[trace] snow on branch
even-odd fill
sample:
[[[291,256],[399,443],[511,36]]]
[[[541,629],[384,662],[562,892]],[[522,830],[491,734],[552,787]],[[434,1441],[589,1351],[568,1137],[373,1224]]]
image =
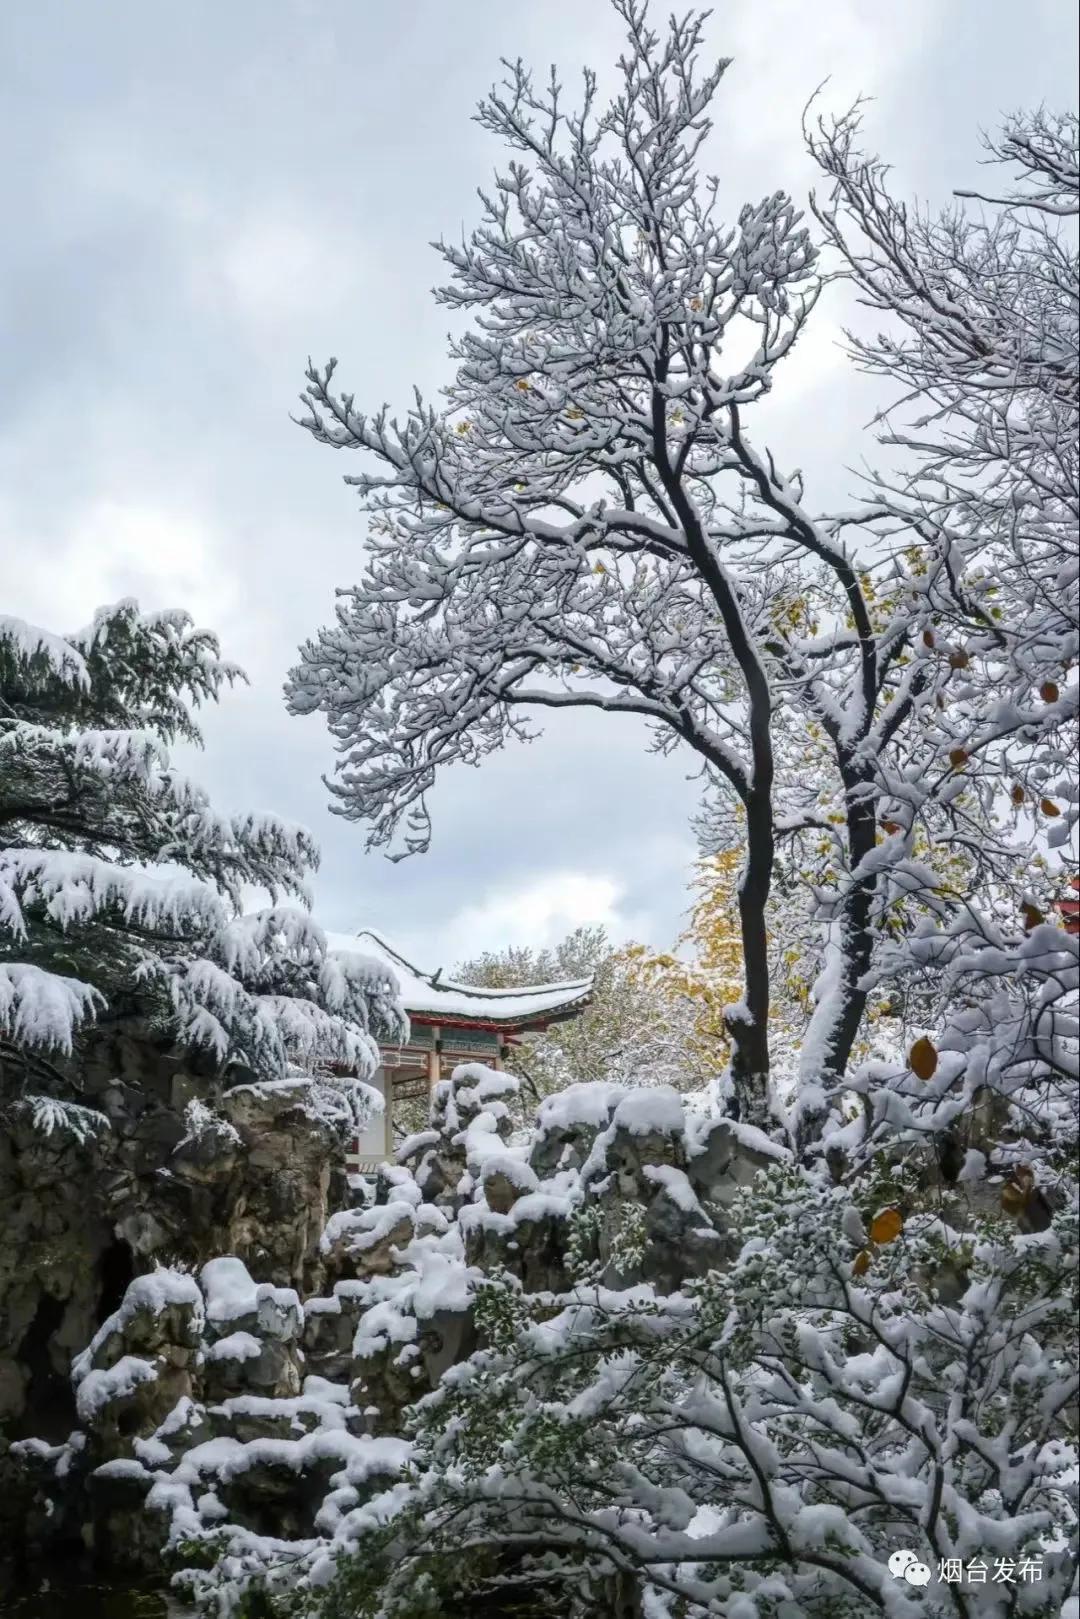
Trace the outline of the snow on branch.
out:
[[[180,610],[146,614],[129,600],[100,610],[86,630],[61,638],[8,619],[0,620],[0,1033],[6,1042],[1,1105],[25,1107],[27,1090],[55,1090],[55,1108],[33,1113],[41,1128],[83,1131],[82,1115],[68,1097],[79,1085],[76,1058],[77,1037],[95,1019],[136,1016],[180,1042],[203,1047],[219,1065],[242,1061],[267,1078],[280,1078],[298,1063],[315,1074],[332,1068],[362,1078],[379,1062],[375,1031],[403,1025],[396,982],[361,959],[329,962],[325,936],[305,911],[276,902],[284,893],[308,900],[307,875],[318,863],[318,848],[307,830],[260,811],[220,816],[202,789],[172,769],[167,745],[174,736],[197,737],[191,710],[242,674],[221,658],[217,640]],[[260,911],[244,911],[254,887],[266,890],[276,903]]]
[[[54,1134],[73,1138],[80,1146],[110,1127],[109,1119],[98,1110],[43,1095],[26,1095],[16,1105],[16,1111],[29,1114],[31,1127],[46,1139]]]
[[[76,688],[89,686],[90,679],[85,661],[78,648],[63,638],[19,618],[8,615],[0,615],[0,650],[9,657],[28,666],[39,661],[55,679]]]
[[[698,74],[701,19],[690,19],[662,42],[634,24],[619,94],[602,110],[589,77],[581,111],[563,113],[557,84],[541,90],[519,63],[481,105],[479,121],[518,154],[483,201],[483,221],[463,245],[439,244],[453,277],[438,298],[477,317],[450,351],[458,366],[442,411],[417,401],[404,419],[358,413],[351,396],[333,392],[335,364],[309,370],[305,425],[324,443],[368,451],[377,466],[352,478],[370,514],[368,565],[361,584],[341,595],[336,622],[305,647],[288,689],[294,712],[324,711],[342,755],[333,789],[337,813],[371,822],[371,842],[385,846],[448,762],[475,763],[510,740],[532,737],[525,713],[573,705],[640,715],[697,750],[744,793],[760,760],[749,747],[737,684],[748,677],[766,702],[763,663],[744,622],[742,580],[729,576],[709,526],[722,515],[711,479],[738,469],[727,413],[764,395],[817,297],[813,249],[790,201],[778,193],[723,224],[711,182],[699,197],[694,165],[726,62]],[[720,368],[738,333],[750,350],[732,372]]]
[[[32,964],[0,960],[0,1032],[20,1045],[70,1053],[76,1030],[92,1020],[105,1003],[104,996],[92,986],[79,980],[46,971]]]

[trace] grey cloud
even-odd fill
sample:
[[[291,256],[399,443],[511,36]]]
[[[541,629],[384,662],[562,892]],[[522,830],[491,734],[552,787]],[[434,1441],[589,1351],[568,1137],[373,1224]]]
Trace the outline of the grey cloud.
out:
[[[307,357],[341,356],[341,376],[363,402],[407,405],[413,382],[432,392],[444,377],[445,317],[428,295],[440,269],[429,240],[458,234],[500,154],[469,118],[475,99],[498,73],[499,55],[606,65],[619,32],[602,0],[465,0],[457,6],[308,0],[148,6],[135,0],[12,0],[0,10],[0,136],[5,150],[5,228],[0,246],[0,334],[5,384],[0,400],[0,568],[5,606],[51,621],[48,565],[67,568],[88,510],[140,509],[206,534],[212,550],[199,602],[256,683],[207,718],[207,753],[187,763],[226,808],[268,807],[314,826],[325,845],[318,914],[333,928],[368,923],[432,938],[488,890],[513,890],[535,873],[582,872],[621,882],[624,914],[645,915],[659,944],[679,926],[694,792],[678,759],[646,758],[642,731],[589,718],[551,723],[543,740],[447,778],[435,793],[436,841],[430,856],[395,866],[363,852],[363,831],[328,815],[319,776],[333,761],[322,725],[286,716],[279,691],[297,645],[332,611],[333,589],[360,573],[363,530],[353,496],[339,481],[349,459],[318,448],[289,421]],[[716,51],[735,55],[710,155],[732,207],[781,183],[803,189],[812,178],[796,144],[802,103],[828,71],[830,105],[872,93],[867,136],[896,163],[898,185],[940,199],[974,174],[976,128],[1018,103],[1071,100],[1076,21],[1058,3],[967,0],[887,8],[855,0],[737,0],[713,13]],[[782,385],[761,420],[787,460],[803,465],[816,502],[850,491],[872,402],[820,341],[786,399]],[[147,557],[104,559],[97,570],[112,595],[176,577],[149,545]]]

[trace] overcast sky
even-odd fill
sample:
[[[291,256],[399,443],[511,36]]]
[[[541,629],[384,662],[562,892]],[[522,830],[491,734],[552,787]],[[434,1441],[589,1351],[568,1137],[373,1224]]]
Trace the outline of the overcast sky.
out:
[[[330,929],[379,928],[430,968],[506,942],[547,943],[582,921],[663,944],[678,930],[694,848],[687,821],[697,799],[684,762],[652,758],[632,721],[560,715],[539,743],[445,778],[432,798],[436,837],[430,854],[395,865],[364,851],[363,830],[329,816],[320,776],[333,762],[322,720],[287,717],[280,690],[298,644],[330,615],[334,588],[359,576],[365,529],[341,476],[357,465],[317,445],[290,421],[307,358],[340,357],[340,378],[364,406],[407,405],[413,383],[432,392],[446,379],[445,323],[428,290],[441,275],[429,241],[474,222],[475,195],[501,154],[469,117],[504,56],[604,69],[618,53],[619,29],[604,0],[226,0],[65,0],[6,0],[0,8],[0,134],[6,195],[0,244],[3,380],[0,396],[0,600],[4,609],[61,631],[82,626],[99,604],[134,594],[145,607],[187,606],[252,677],[206,721],[207,751],[188,762],[222,809],[267,808],[313,827],[324,846],[316,913]],[[720,174],[730,210],[783,186],[802,196],[811,178],[799,141],[800,108],[822,79],[835,108],[868,94],[868,138],[894,164],[896,189],[938,201],[975,178],[978,130],[1019,105],[1075,106],[1076,8],[1065,0],[720,0],[709,26],[716,53],[736,58],[720,92],[708,166]],[[835,301],[780,377],[765,426],[785,465],[803,467],[811,506],[852,490],[871,398],[836,351]]]

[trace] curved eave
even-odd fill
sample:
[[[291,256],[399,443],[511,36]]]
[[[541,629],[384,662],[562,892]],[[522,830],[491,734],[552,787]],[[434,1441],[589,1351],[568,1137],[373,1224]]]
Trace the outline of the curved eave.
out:
[[[530,1015],[499,1018],[485,1015],[474,1018],[458,1013],[442,1013],[428,1009],[415,1011],[406,1006],[410,1022],[417,1025],[476,1030],[495,1033],[512,1033],[530,1030],[541,1030],[554,1023],[566,1021],[575,1016],[589,1004],[591,996],[585,995],[563,1005]]]
[[[442,980],[439,973],[430,974],[418,969],[379,935],[365,929],[355,937],[362,949],[367,940],[399,976],[402,1003],[412,1022],[429,1026],[481,1029],[505,1033],[539,1029],[574,1016],[590,1002],[593,988],[592,977],[562,983],[492,989]]]

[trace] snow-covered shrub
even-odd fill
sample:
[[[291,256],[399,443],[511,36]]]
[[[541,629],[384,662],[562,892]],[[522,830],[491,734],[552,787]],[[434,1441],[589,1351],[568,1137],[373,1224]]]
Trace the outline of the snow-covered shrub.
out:
[[[1000,1213],[956,1232],[931,1211],[893,1217],[912,1189],[894,1177],[830,1190],[789,1166],[762,1175],[733,1211],[745,1243],[736,1264],[666,1295],[647,1285],[620,1292],[585,1284],[560,1296],[528,1295],[504,1280],[481,1292],[477,1318],[490,1346],[450,1372],[416,1411],[418,1483],[355,1529],[357,1551],[339,1565],[339,1587],[319,1612],[406,1616],[430,1572],[436,1586],[492,1595],[535,1584],[549,1593],[552,1613],[596,1616],[622,1581],[651,1616],[739,1615],[749,1619],[836,1619],[879,1611],[896,1616],[1056,1612],[1072,1585],[1075,1524],[1075,1209],[1037,1236],[1024,1236]],[[894,1576],[888,1559],[907,1547],[932,1569],[984,1560],[1013,1571],[1007,1611],[992,1588],[941,1583],[918,1593]],[[1040,1576],[1017,1583],[1021,1565]]]
[[[851,1081],[862,1108],[826,1136],[824,1156],[803,1164],[761,1152],[754,1181],[723,1191],[729,1123],[688,1120],[688,1147],[666,1155],[663,1094],[587,1085],[544,1101],[529,1157],[543,1194],[559,1189],[566,1203],[565,1283],[525,1287],[527,1259],[492,1266],[474,1304],[479,1348],[410,1413],[418,1478],[376,1522],[360,1523],[323,1612],[409,1616],[417,1579],[443,1591],[510,1595],[518,1583],[547,1592],[554,1612],[585,1617],[611,1612],[618,1591],[648,1616],[820,1619],[880,1612],[898,1619],[1059,1614],[1077,1580],[1077,1312],[1080,1305],[1077,1158],[1078,967],[1074,938],[1043,921],[1004,932],[970,908],[947,930],[928,925],[885,957],[900,989],[916,978],[923,1005],[939,1009],[941,1024],[912,1043],[906,1064],[868,1063]],[[705,1224],[722,1212],[735,1245],[677,1283],[642,1264],[642,1237],[658,1234],[640,1207],[618,1208],[629,1164],[619,1123],[650,1142],[639,1173]],[[903,1551],[931,1570],[930,1584],[914,1588],[894,1571]],[[457,1214],[467,1233],[511,1222],[471,1204]],[[473,1569],[475,1585],[454,1585],[460,1568]]]

